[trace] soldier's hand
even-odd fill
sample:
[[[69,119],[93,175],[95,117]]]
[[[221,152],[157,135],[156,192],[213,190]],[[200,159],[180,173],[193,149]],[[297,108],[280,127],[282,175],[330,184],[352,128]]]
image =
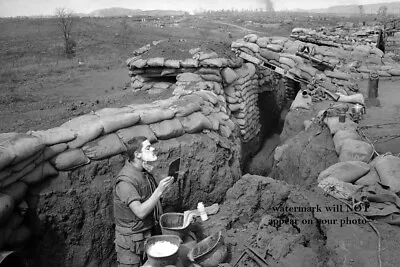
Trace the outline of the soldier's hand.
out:
[[[174,181],[174,177],[173,176],[169,176],[161,180],[158,186],[159,190],[163,193],[173,182]]]

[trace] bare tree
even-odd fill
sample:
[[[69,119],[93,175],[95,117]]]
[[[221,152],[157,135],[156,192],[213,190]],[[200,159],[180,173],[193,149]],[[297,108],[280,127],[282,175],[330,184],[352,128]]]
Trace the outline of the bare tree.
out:
[[[381,6],[380,6],[377,13],[378,13],[379,16],[386,16],[387,14],[388,7],[385,5]]]
[[[57,18],[58,23],[57,23],[59,27],[62,32],[65,43],[65,52],[68,57],[74,55],[75,53],[76,42],[72,39],[71,34],[74,24],[76,17],[73,12],[74,11],[64,8],[57,8],[55,13]]]

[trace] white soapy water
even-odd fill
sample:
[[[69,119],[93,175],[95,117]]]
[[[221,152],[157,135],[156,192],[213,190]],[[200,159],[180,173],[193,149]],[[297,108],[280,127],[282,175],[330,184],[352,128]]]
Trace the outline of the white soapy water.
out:
[[[173,254],[177,251],[179,247],[172,243],[167,241],[158,241],[149,247],[148,252],[149,255],[155,257],[164,257],[169,256]]]

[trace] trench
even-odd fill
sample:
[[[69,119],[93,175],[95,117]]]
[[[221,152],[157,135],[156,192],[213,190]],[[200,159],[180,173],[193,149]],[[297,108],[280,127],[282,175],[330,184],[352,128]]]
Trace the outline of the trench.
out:
[[[245,163],[243,169],[244,174],[250,173],[249,174],[266,176],[270,175],[273,162],[274,149],[281,144],[279,138],[279,137],[283,130],[287,113],[289,112],[291,104],[300,88],[300,83],[296,81],[286,78],[279,78],[278,86],[276,90],[263,92],[259,94],[258,103],[260,114],[260,123],[261,125],[260,138],[259,142],[252,145],[254,146],[251,154],[245,159]]]

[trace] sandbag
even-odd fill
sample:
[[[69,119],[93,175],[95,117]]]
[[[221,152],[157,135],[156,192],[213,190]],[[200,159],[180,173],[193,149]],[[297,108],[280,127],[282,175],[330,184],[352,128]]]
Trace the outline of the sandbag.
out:
[[[13,173],[19,172],[20,171],[27,167],[29,164],[33,163],[39,158],[40,158],[43,152],[40,152],[20,162],[9,167]]]
[[[39,138],[43,141],[43,143],[49,146],[56,144],[61,143],[69,142],[77,137],[77,134],[74,132],[72,130],[60,127],[55,127],[57,128],[53,128],[43,131],[29,131],[28,134],[35,136]]]
[[[164,62],[164,66],[168,68],[180,68],[180,60],[175,60],[169,59]]]
[[[203,103],[205,103],[203,98],[198,95],[192,94],[188,95],[186,95],[181,98],[182,100],[187,101],[191,103],[196,103],[194,104],[201,106],[205,104]],[[171,103],[172,105],[172,102]]]
[[[99,160],[111,157],[119,154],[126,151],[125,145],[118,136],[117,134],[113,133],[114,134],[109,134],[98,138],[88,143],[82,147],[84,154],[91,160]]]
[[[10,237],[7,243],[6,242],[6,247],[9,249],[17,248],[23,246],[28,242],[32,235],[32,231],[26,226],[25,225],[21,225],[20,227],[16,229],[12,232]]]
[[[216,131],[220,130],[219,129],[220,122],[216,116],[218,116],[214,113],[210,113],[207,117],[211,123],[212,127],[212,130]]]
[[[328,127],[332,135],[336,134],[339,130],[347,130],[354,131],[357,129],[358,125],[354,122],[348,118],[346,118],[345,122],[341,123],[340,121],[339,123],[339,117],[328,117],[324,119],[324,122]]]
[[[356,140],[361,140],[361,138],[358,133],[354,130],[338,130],[334,135],[333,139],[335,147],[336,152],[340,155],[340,151],[343,144],[343,141],[347,139]]]
[[[124,144],[126,144],[135,137],[142,136],[146,137],[151,143],[153,143],[157,141],[157,139],[153,132],[148,125],[136,125],[131,127],[123,129],[117,131],[118,136]]]
[[[211,59],[207,59],[201,60],[199,64],[202,66],[207,66],[215,68],[220,68],[227,65],[227,61],[221,58],[209,58]]]
[[[15,205],[17,205],[21,203],[21,202],[24,198],[28,190],[28,185],[21,181],[18,181],[6,187],[1,189],[1,193],[4,194],[11,196],[13,198]]]
[[[46,147],[40,155],[34,162],[35,165],[37,165],[67,150],[68,146],[68,145],[64,143],[60,143],[55,145]]]
[[[58,172],[48,161],[46,161],[36,167],[33,171],[21,178],[21,181],[29,185],[32,184],[38,183],[49,177],[55,176],[59,173]]]
[[[52,158],[50,161],[53,165],[58,171],[66,171],[74,169],[85,165],[90,163],[90,159],[86,157],[82,149],[71,149],[73,150],[68,150]]]
[[[386,71],[378,70],[377,72],[380,78],[381,77],[390,77],[393,75],[391,75]]]
[[[269,44],[267,45],[267,49],[268,49],[274,52],[281,52],[283,49],[282,45],[276,44]]]
[[[160,57],[155,57],[157,58],[151,58],[147,60],[147,65],[151,67],[163,67],[164,65],[164,58]]]
[[[341,149],[339,156],[339,160],[340,162],[349,161],[354,161],[354,160],[366,162],[368,163],[371,159],[374,153],[372,145],[363,141],[357,140],[347,139],[343,141]]]
[[[370,171],[365,175],[359,179],[354,183],[357,185],[373,185],[378,182],[380,182],[380,178],[378,172],[377,172],[375,167],[371,166]]]
[[[12,174],[12,172],[10,168],[6,168],[0,171],[0,181],[4,180],[6,178]]]
[[[16,173],[12,173],[11,175],[4,179],[0,182],[0,188],[6,187],[14,183],[24,176],[30,172],[35,168],[35,164],[33,163],[31,163],[22,170]]]
[[[220,76],[215,75],[211,74],[200,74],[201,78],[206,81],[211,81],[220,83],[221,81],[222,83],[222,77]]]
[[[152,108],[154,109],[146,109],[140,110],[138,111],[140,116],[140,124],[150,124],[165,120],[171,119],[175,116],[175,112],[171,109]]]
[[[176,117],[185,117],[193,113],[194,112],[201,110],[201,107],[197,103],[186,101],[182,99],[172,102],[174,103],[170,106],[170,109],[174,111]]]
[[[122,113],[118,114],[107,116],[100,117],[100,121],[103,127],[105,135],[106,134],[111,133],[117,130],[128,127],[132,126],[139,122],[140,118],[139,114],[137,113]]]
[[[228,67],[226,68],[224,68],[221,72],[221,74],[226,84],[230,84],[237,80],[239,77],[234,70]]]
[[[243,37],[243,40],[247,42],[256,43],[258,38],[259,37],[255,34],[247,34],[247,35]]]
[[[391,69],[386,71],[388,72],[388,73],[393,76],[400,76],[400,69]]]
[[[194,59],[189,58],[187,59],[186,59],[180,62],[180,66],[184,68],[197,68],[199,65],[199,61]]]
[[[214,52],[200,52],[196,55],[198,55],[198,60],[202,61],[203,60],[214,58],[217,58],[218,56],[218,54],[217,53],[213,51]]]
[[[314,67],[304,64],[297,64],[297,68],[313,77],[317,74],[317,69],[314,68]]]
[[[186,117],[180,118],[179,119],[182,125],[183,129],[186,133],[196,133],[200,132],[204,129],[208,129],[212,130],[213,126],[211,122],[200,112],[196,112]]]
[[[279,63],[284,64],[290,67],[290,69],[294,67],[295,67],[296,63],[295,61],[289,58],[285,57],[283,57],[281,56],[279,60]]]
[[[155,136],[160,140],[165,140],[178,137],[184,134],[185,133],[182,126],[180,122],[177,118],[175,118],[171,120],[165,120],[161,122],[149,125],[150,129],[154,132]]]
[[[318,177],[318,182],[320,182],[328,177],[334,177],[339,180],[345,182],[352,183],[359,179],[370,171],[370,165],[366,163],[359,161],[348,161],[344,162],[340,162],[333,165],[329,167],[320,173]]]
[[[99,136],[103,131],[103,127],[100,120],[98,116],[91,114],[85,114],[87,115],[80,116],[72,119],[61,125],[61,127],[69,129],[77,133],[77,137],[73,140],[68,143],[68,147],[71,149],[79,148],[80,147]]]
[[[400,158],[392,155],[387,155],[385,156],[379,157],[376,162],[375,167],[379,175],[382,184],[383,184],[390,187],[390,190],[396,193],[400,192]]]
[[[278,62],[279,62],[280,57],[279,53],[277,53],[267,49],[260,49],[260,55],[266,59],[269,60],[274,60]]]
[[[243,78],[247,78],[249,79],[255,75],[257,70],[256,69],[255,65],[251,63],[246,63],[242,65],[242,67],[235,70],[238,75]]]
[[[334,71],[325,70],[325,72],[324,72],[327,77],[334,78],[341,80],[347,80],[351,79],[351,75],[348,74],[343,72],[337,71],[336,70]]]
[[[138,59],[132,62],[130,62],[130,66],[132,66],[132,67],[140,69],[146,66],[147,62],[147,60],[142,59]]]
[[[270,37],[259,37],[256,42],[256,43],[259,47],[266,48],[269,43],[270,43],[271,39]]]
[[[176,80],[180,82],[198,82],[202,81],[202,78],[197,74],[185,72],[186,73],[184,73],[177,75]]]
[[[15,205],[14,199],[10,196],[6,194],[2,193],[0,193],[0,225],[1,225],[7,222],[14,211]]]
[[[204,100],[209,102],[215,105],[218,103],[218,98],[215,93],[209,91],[203,90],[199,91],[194,92],[195,95],[198,95],[204,99]]]
[[[19,162],[36,154],[43,149],[45,145],[42,140],[35,136],[30,135],[21,133],[9,133],[5,134],[0,134],[0,169],[1,169],[9,164],[15,164]]]

